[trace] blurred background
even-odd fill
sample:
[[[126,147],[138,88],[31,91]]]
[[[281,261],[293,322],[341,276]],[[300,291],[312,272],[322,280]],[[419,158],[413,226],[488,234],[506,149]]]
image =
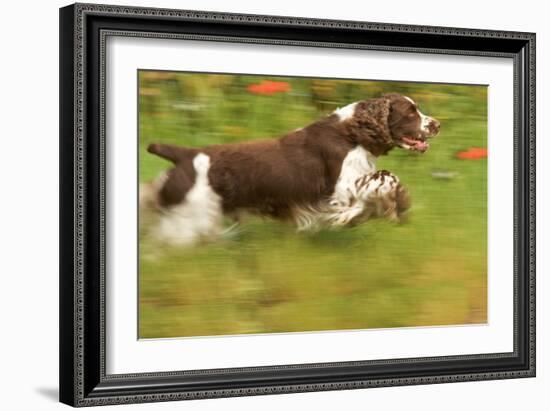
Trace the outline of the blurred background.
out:
[[[377,81],[139,71],[139,130],[140,182],[150,181],[172,164],[148,153],[144,149],[153,141],[192,147],[278,136],[314,121],[349,103],[391,92],[403,93],[415,100],[423,112],[441,121],[442,129],[425,154],[396,149],[378,159],[377,168],[391,170],[411,192],[412,202],[407,221],[399,225],[383,220],[374,220],[355,228],[313,233],[296,233],[293,227],[271,220],[252,217],[239,227],[231,237],[219,242],[189,248],[162,246],[147,236],[146,227],[140,227],[139,316],[139,338],[151,338],[444,325],[487,323],[487,86]]]

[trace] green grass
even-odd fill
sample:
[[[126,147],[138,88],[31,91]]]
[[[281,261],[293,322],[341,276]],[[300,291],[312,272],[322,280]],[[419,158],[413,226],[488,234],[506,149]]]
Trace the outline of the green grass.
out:
[[[139,302],[140,306],[139,332],[141,338],[328,330],[485,323],[487,312],[487,160],[457,160],[457,151],[487,146],[487,124],[486,87],[434,84],[194,74],[140,71],[140,181],[149,181],[171,165],[144,149],[151,141],[196,146],[276,136],[309,123],[352,101],[378,96],[386,92],[398,92],[408,95],[418,102],[423,112],[439,119],[442,124],[441,132],[424,155],[397,149],[379,159],[377,167],[393,171],[410,190],[414,202],[406,222],[399,225],[377,219],[352,229],[303,234],[282,223],[253,217],[242,225],[234,236],[219,242],[187,248],[161,246],[149,238],[143,229],[140,238]],[[247,86],[265,79],[289,82],[292,91],[267,96],[248,93]],[[435,178],[433,172],[452,173],[453,178]]]

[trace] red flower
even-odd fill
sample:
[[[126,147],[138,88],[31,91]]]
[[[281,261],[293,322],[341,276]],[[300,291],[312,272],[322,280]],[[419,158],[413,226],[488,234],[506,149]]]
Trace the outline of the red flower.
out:
[[[247,88],[248,92],[255,94],[264,95],[272,95],[278,93],[285,93],[291,91],[290,83],[264,80],[257,84],[250,84]]]
[[[472,147],[468,149],[469,150],[459,152],[457,153],[457,157],[461,159],[480,159],[487,158],[487,148]]]

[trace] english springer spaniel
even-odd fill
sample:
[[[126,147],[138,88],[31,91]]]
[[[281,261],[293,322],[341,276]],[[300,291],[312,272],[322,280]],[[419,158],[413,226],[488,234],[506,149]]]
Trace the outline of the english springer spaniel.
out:
[[[209,146],[202,148],[189,148],[155,143],[148,146],[148,151],[172,162],[174,166],[155,181],[140,187],[140,204],[152,206],[160,212],[159,235],[173,243],[192,243],[198,240],[220,236],[223,231],[222,222],[224,214],[236,217],[242,210],[293,222],[299,230],[305,230],[337,226],[351,226],[375,217],[386,217],[395,220],[410,206],[409,195],[396,176],[387,171],[375,171],[376,158],[387,153],[395,147],[424,152],[429,148],[428,138],[438,134],[440,126],[438,121],[421,113],[413,99],[397,94],[389,94],[381,97],[352,103],[305,127],[293,131],[279,138]]]

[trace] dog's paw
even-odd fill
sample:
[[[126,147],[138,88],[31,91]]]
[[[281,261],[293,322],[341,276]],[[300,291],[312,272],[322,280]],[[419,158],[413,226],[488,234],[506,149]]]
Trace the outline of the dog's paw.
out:
[[[404,186],[399,183],[396,189],[395,195],[396,207],[397,212],[399,216],[406,212],[410,208],[412,203],[410,194],[408,190]]]
[[[400,182],[398,177],[386,170],[381,170],[362,177],[356,180],[357,195],[367,206],[366,208],[371,210],[371,217],[382,217],[395,222],[399,222],[403,221],[403,214],[411,207],[411,199],[408,191]]]
[[[355,186],[357,194],[357,197],[363,201],[370,201],[379,198],[385,197],[392,193],[396,192],[398,186],[400,185],[398,177],[386,170],[381,170],[359,177],[355,182]]]

